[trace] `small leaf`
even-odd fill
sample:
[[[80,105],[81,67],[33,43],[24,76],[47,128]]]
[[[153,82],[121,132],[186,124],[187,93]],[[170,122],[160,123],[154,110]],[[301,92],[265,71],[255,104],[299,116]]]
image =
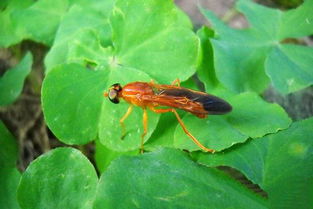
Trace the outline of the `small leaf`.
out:
[[[199,78],[204,84],[207,91],[209,91],[215,88],[219,83],[216,77],[215,70],[214,70],[213,49],[212,45],[209,39],[214,37],[214,31],[210,30],[208,27],[204,26],[196,32],[199,37],[201,42],[201,45],[202,59],[198,68],[197,71]]]
[[[17,145],[16,141],[12,135],[7,129],[3,122],[0,119],[0,169],[6,167],[10,167],[14,168],[16,165],[18,153]]]
[[[210,20],[213,25],[217,35],[215,39],[211,39],[214,52],[214,63],[218,80],[226,87],[235,92],[242,92],[252,90],[258,92],[263,92],[268,85],[269,81],[268,76],[269,76],[274,85],[280,92],[284,94],[299,90],[313,84],[313,80],[312,71],[308,64],[313,62],[313,48],[282,43],[287,38],[301,37],[313,34],[313,16],[311,10],[313,3],[312,1],[306,1],[296,9],[284,12],[259,5],[250,1],[240,0],[236,6],[247,18],[251,27],[244,30],[238,30],[232,29],[223,24],[212,12],[202,9],[202,13]],[[279,64],[283,64],[284,73],[279,73],[279,79],[277,72],[281,72],[282,66]],[[305,80],[301,75],[309,75]],[[297,74],[296,78],[290,79]],[[305,57],[299,56],[305,54]]]
[[[244,208],[266,208],[266,201],[252,193],[230,178],[221,172],[215,169],[205,167],[195,163],[187,157],[184,153],[171,149],[162,149],[154,152],[135,157],[120,157],[111,164],[106,172],[101,176],[94,208],[178,208]]]
[[[312,204],[312,181],[313,175],[312,171],[313,167],[313,157],[312,153],[313,147],[312,129],[313,125],[313,118],[293,123],[290,128],[264,137],[265,138],[255,139],[222,153],[212,155],[200,154],[198,161],[209,166],[217,166],[224,165],[236,168],[244,173],[249,179],[258,184],[268,193],[271,208],[311,208]]]
[[[6,71],[4,75],[0,78],[0,106],[3,106],[8,105],[14,102],[20,94],[22,90],[24,82],[25,79],[31,70],[32,61],[32,57],[31,53],[27,53],[18,65],[17,65],[13,68]]]
[[[95,195],[98,180],[97,175],[92,165],[85,156],[78,151],[72,148],[58,148],[41,156],[32,162],[22,176],[18,190],[18,200],[21,208],[85,208],[91,208],[93,203],[93,199]]]
[[[212,148],[218,151],[225,149],[237,143],[241,143],[245,141],[250,137],[254,138],[261,137],[269,133],[273,133],[286,128],[290,125],[291,120],[282,108],[276,104],[270,104],[263,101],[260,97],[253,93],[243,93],[230,97],[228,100],[233,107],[233,111],[223,116],[219,115],[210,115],[205,119],[200,119],[190,114],[186,115],[183,120],[188,130],[204,145],[209,148]],[[198,150],[198,148],[183,131],[179,124],[176,129],[174,142],[175,146],[183,149],[194,150]]]

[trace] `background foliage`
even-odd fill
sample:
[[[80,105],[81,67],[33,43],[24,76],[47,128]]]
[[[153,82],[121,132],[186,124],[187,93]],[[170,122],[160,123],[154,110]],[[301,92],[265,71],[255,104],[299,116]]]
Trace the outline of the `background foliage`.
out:
[[[68,146],[51,150],[32,161],[22,174],[16,167],[18,156],[18,147],[15,139],[4,124],[0,122],[0,180],[0,206],[4,208],[203,208],[312,208],[313,139],[311,134],[313,119],[293,121],[279,104],[265,102],[261,94],[271,86],[282,94],[288,94],[309,87],[313,82],[313,47],[301,45],[295,40],[313,34],[313,0],[308,0],[295,9],[284,11],[263,6],[248,0],[239,0],[236,5],[237,10],[243,14],[249,23],[248,28],[238,30],[228,26],[211,11],[199,6],[199,10],[213,27],[203,26],[195,33],[189,17],[170,0],[104,0],[100,1],[72,0],[52,0],[30,1],[7,0],[0,3],[0,46],[14,51],[19,51],[18,45],[25,39],[48,46],[48,51],[44,58],[44,80],[41,90],[41,101],[45,122],[55,137]],[[178,77],[182,82],[182,86],[201,90],[201,83],[206,91],[224,98],[232,104],[234,110],[226,115],[199,119],[189,114],[179,112],[189,130],[206,146],[218,150],[215,154],[203,153],[184,133],[172,114],[159,115],[149,111],[149,130],[145,140],[146,153],[139,156],[140,138],[142,131],[142,110],[138,107],[126,121],[127,135],[122,141],[119,121],[129,105],[123,102],[117,106],[103,97],[103,93],[114,83],[126,84],[133,81],[148,81],[152,79],[159,83],[169,84]],[[0,106],[9,106],[20,96],[26,76],[33,80],[31,69],[38,58],[27,52],[19,63],[4,73],[0,79]],[[255,193],[219,166],[231,167],[262,189],[263,193]],[[95,152],[90,154],[84,145],[94,143]],[[201,82],[195,82],[192,76],[196,74]]]

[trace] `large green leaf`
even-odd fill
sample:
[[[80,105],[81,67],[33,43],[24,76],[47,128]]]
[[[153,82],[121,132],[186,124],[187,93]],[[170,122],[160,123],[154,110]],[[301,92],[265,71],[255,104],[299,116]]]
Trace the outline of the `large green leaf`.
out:
[[[31,70],[32,62],[32,57],[31,53],[27,53],[18,65],[17,65],[13,68],[6,71],[4,75],[0,78],[0,106],[3,106],[8,105],[14,102],[20,94],[23,88],[24,81],[27,76]]]
[[[103,42],[100,38],[99,28],[101,24],[91,24],[89,20],[83,23],[82,30],[78,29],[79,21],[74,25],[75,18],[83,8],[73,7],[62,23],[56,41],[56,47],[51,51],[50,56],[46,61],[47,66],[59,66],[49,72],[43,84],[43,105],[45,117],[50,128],[58,137],[61,141],[71,144],[81,144],[95,139],[98,133],[100,142],[110,149],[121,152],[137,149],[140,145],[141,135],[143,131],[142,124],[142,110],[137,107],[125,122],[127,134],[123,141],[121,137],[122,133],[119,121],[126,112],[129,105],[123,102],[117,106],[103,98],[102,94],[114,83],[120,83],[122,86],[132,81],[144,81],[149,82],[152,78],[169,83],[177,78],[185,80],[193,74],[198,61],[198,39],[192,32],[190,28],[190,22],[184,13],[176,8],[173,2],[152,0],[146,1],[137,0],[133,1],[117,1],[110,19],[113,36],[113,47],[104,48]],[[145,140],[149,138],[156,126],[159,116],[148,111],[148,131]],[[75,62],[94,69],[94,71],[86,69],[77,65],[59,65],[65,62]],[[69,33],[72,37],[63,42],[63,38]],[[158,15],[148,12],[155,9],[159,11]],[[164,69],[171,70],[164,73]],[[140,25],[140,29],[135,28]],[[69,45],[72,40],[76,40]],[[90,14],[92,18],[96,18]]]
[[[41,156],[31,163],[27,169],[23,174],[18,189],[18,200],[21,208],[80,208],[84,209],[91,208],[96,191],[97,183],[98,179],[95,170],[92,165],[85,156],[78,151],[72,148],[58,148]]]
[[[260,197],[252,193],[230,178],[216,169],[208,168],[195,163],[191,160],[182,152],[172,149],[162,149],[154,152],[135,157],[122,157],[112,162],[107,171],[101,175],[94,208],[194,208],[243,208],[266,208],[266,201]]]
[[[99,116],[101,112],[101,104],[103,100],[103,92],[105,88],[105,81],[107,80],[107,76],[104,71],[94,71],[86,69],[79,65],[75,64],[71,64],[67,65],[61,65],[49,73],[44,80],[42,91],[42,101],[45,117],[47,124],[58,138],[62,141],[68,144],[83,144],[95,139],[98,131]]]
[[[233,107],[233,111],[223,116],[219,115],[210,115],[205,119],[200,119],[188,113],[183,119],[184,122],[188,130],[204,145],[209,148],[212,148],[219,151],[229,147],[237,143],[241,143],[245,141],[250,137],[254,138],[261,137],[269,133],[274,133],[279,130],[287,128],[290,124],[291,120],[285,112],[279,105],[267,103],[254,93],[244,93],[229,97],[228,100]],[[198,150],[198,148],[183,131],[179,124],[177,127],[175,133],[174,145],[177,147],[190,150]]]
[[[209,166],[217,166],[224,165],[233,167],[241,171],[251,180],[255,183],[260,185],[268,194],[270,203],[273,208],[311,208],[313,204],[312,196],[313,178],[313,154],[312,156],[313,144],[312,130],[313,124],[313,118],[295,123],[288,129],[259,139],[255,139],[227,151],[213,155],[200,154],[198,161]]]
[[[243,30],[238,30],[232,29],[223,24],[212,12],[202,9],[202,13],[208,18],[213,25],[217,35],[216,39],[211,39],[214,51],[214,61],[217,77],[222,83],[226,87],[235,92],[242,92],[248,90],[253,90],[257,92],[262,92],[267,86],[270,78],[275,88],[282,93],[289,93],[306,87],[313,84],[313,71],[310,65],[313,61],[313,49],[308,47],[285,44],[282,41],[286,38],[301,37],[313,34],[313,14],[311,10],[313,6],[313,1],[305,1],[303,5],[296,9],[284,12],[278,10],[267,8],[249,1],[242,0],[238,2],[237,7],[247,18],[250,24],[250,28]]]

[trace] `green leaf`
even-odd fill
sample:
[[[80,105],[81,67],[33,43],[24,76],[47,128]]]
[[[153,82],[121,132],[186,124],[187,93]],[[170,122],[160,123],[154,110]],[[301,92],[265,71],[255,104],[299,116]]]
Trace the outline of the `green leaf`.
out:
[[[12,135],[7,129],[3,122],[0,119],[0,169],[6,167],[12,167],[12,168],[16,166],[17,159],[18,153],[17,145],[16,141]]]
[[[18,150],[16,140],[7,129],[3,122],[0,119],[0,180],[1,184],[0,189],[0,204],[1,208],[19,208],[16,195],[17,195],[17,187],[19,183],[20,176],[21,176],[16,167],[17,160],[18,156]]]
[[[233,107],[233,111],[223,116],[219,115],[210,115],[205,119],[200,119],[188,113],[183,119],[184,122],[188,130],[205,146],[220,151],[229,147],[237,143],[241,143],[245,141],[250,137],[254,138],[261,137],[269,133],[273,133],[286,128],[290,125],[291,120],[285,112],[279,105],[267,103],[254,93],[244,93],[230,97],[228,100]],[[195,150],[199,150],[199,146],[198,148],[183,131],[179,124],[175,130],[174,146],[182,149]]]
[[[1,24],[0,31],[0,47],[7,47],[11,45],[15,44],[19,42],[26,36],[25,31],[18,27],[13,23],[12,14],[13,14],[15,10],[26,8],[32,4],[34,2],[31,0],[26,0],[22,1],[18,0],[10,0],[6,1],[1,1],[2,6],[0,12],[0,20]]]
[[[295,46],[290,44],[286,44],[279,47],[275,47],[271,52],[269,57],[267,59],[265,64],[269,70],[267,70],[268,75],[270,76],[273,84],[276,89],[280,89],[283,93],[298,91],[296,90],[302,89],[308,86],[308,84],[312,83],[313,79],[312,60],[313,62],[313,48],[306,47],[302,46]]]
[[[82,65],[81,61],[90,62],[97,64],[101,63],[102,59],[106,59],[107,56],[103,56],[106,52],[103,46],[107,46],[111,41],[111,31],[107,17],[110,12],[112,5],[112,1],[105,1],[107,2],[102,4],[99,8],[94,5],[95,3],[88,5],[76,5],[72,6],[62,20],[58,29],[54,43],[51,49],[45,59],[45,64],[48,71],[53,68],[53,67],[62,63],[76,62],[79,61]],[[98,11],[100,7],[105,11]]]
[[[68,2],[63,0],[43,0],[41,1],[37,1],[33,4],[27,8],[19,10],[14,11],[12,15],[12,21],[16,26],[16,27],[20,28],[25,31],[26,37],[32,40],[43,43],[47,45],[51,45],[53,41],[58,25],[62,17],[66,13],[68,6]],[[49,21],[42,21],[47,20]]]
[[[0,194],[0,204],[1,208],[6,208],[10,209],[11,208],[18,209],[19,207],[17,199],[17,189],[21,175],[17,169],[13,167],[9,168],[9,167],[6,168],[0,167],[0,177],[1,181]]]
[[[178,78],[183,81],[190,77],[195,71],[198,61],[198,51],[199,39],[192,33],[190,22],[186,16],[176,8],[172,1],[142,0],[129,1],[126,3],[122,0],[117,0],[110,20],[113,32],[113,44],[115,48],[115,53],[119,64],[133,67],[142,70],[161,83],[169,83]]]
[[[204,26],[196,32],[199,37],[201,42],[201,45],[202,59],[198,68],[197,71],[199,78],[204,84],[207,91],[209,91],[213,89],[218,86],[219,83],[216,77],[215,70],[214,70],[213,49],[212,45],[209,39],[214,37],[214,31],[210,30],[208,27]]]
[[[311,208],[312,204],[312,189],[313,183],[312,181],[313,175],[312,171],[313,167],[313,158],[312,154],[313,144],[312,136],[313,118],[302,121],[296,122],[288,129],[267,136],[263,138],[253,140],[222,153],[211,155],[200,154],[198,161],[209,166],[217,166],[224,165],[236,168],[245,174],[249,179],[258,184],[268,193],[271,208]]]
[[[226,87],[235,92],[240,92],[252,90],[258,92],[262,92],[268,85],[270,78],[274,86],[282,93],[289,93],[306,87],[313,84],[312,68],[307,64],[313,62],[313,53],[312,48],[287,44],[289,45],[282,44],[285,38],[301,37],[313,34],[313,16],[311,10],[313,3],[312,1],[307,1],[297,9],[284,12],[278,10],[267,8],[249,1],[242,0],[238,2],[237,7],[247,18],[250,24],[250,28],[243,30],[237,30],[229,28],[220,21],[209,11],[202,9],[202,13],[211,21],[218,36],[211,40],[214,51],[214,63],[218,80]],[[279,79],[277,78],[277,72],[281,72],[282,66],[277,63],[283,63],[284,73],[279,73]],[[292,81],[289,80],[296,74],[299,74]],[[306,55],[305,58],[301,57],[302,53]],[[303,75],[308,75],[304,80]]]
[[[94,208],[195,208],[266,208],[266,201],[252,193],[230,178],[221,172],[215,169],[205,167],[195,163],[191,160],[183,153],[179,151],[171,149],[163,149],[155,152],[135,157],[121,157],[113,162],[105,173],[101,176]]]
[[[10,104],[14,102],[20,94],[22,90],[24,82],[25,79],[31,70],[32,62],[32,57],[31,53],[27,53],[18,65],[17,65],[13,68],[6,71],[4,75],[0,78],[0,106],[5,106]]]
[[[18,190],[18,200],[21,208],[91,208],[96,191],[97,183],[98,180],[97,175],[92,165],[85,156],[78,151],[72,148],[58,148],[41,156],[32,162],[22,176]]]
[[[103,100],[103,92],[105,87],[104,83],[107,78],[105,71],[100,70],[96,71],[88,70],[77,64],[70,64],[68,65],[60,65],[49,73],[44,80],[42,90],[42,103],[47,125],[51,128],[54,134],[63,142],[69,144],[84,144],[96,138],[98,130],[99,116],[101,112],[101,104]]]

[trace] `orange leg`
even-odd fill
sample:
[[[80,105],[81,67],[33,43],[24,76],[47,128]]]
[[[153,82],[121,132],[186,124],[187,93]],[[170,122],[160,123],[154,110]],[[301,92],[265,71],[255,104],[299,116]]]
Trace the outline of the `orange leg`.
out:
[[[180,117],[176,111],[176,110],[171,108],[167,109],[155,109],[154,107],[150,107],[151,110],[157,113],[161,113],[172,112],[174,113],[179,123],[183,129],[186,134],[193,140],[195,144],[203,150],[207,152],[211,152],[213,153],[216,151],[213,149],[207,148],[200,143],[187,129]]]
[[[144,130],[142,135],[141,136],[141,140],[140,153],[143,153],[144,151],[144,138],[147,133],[148,127],[148,117],[146,108],[143,108],[143,128]]]
[[[120,123],[122,128],[122,134],[121,139],[123,139],[125,137],[126,133],[126,128],[124,122],[126,118],[130,115],[133,109],[133,105],[130,105],[127,111],[124,116],[120,119]]]
[[[179,88],[180,86],[180,80],[178,78],[174,80],[171,85],[176,85],[176,83]]]

